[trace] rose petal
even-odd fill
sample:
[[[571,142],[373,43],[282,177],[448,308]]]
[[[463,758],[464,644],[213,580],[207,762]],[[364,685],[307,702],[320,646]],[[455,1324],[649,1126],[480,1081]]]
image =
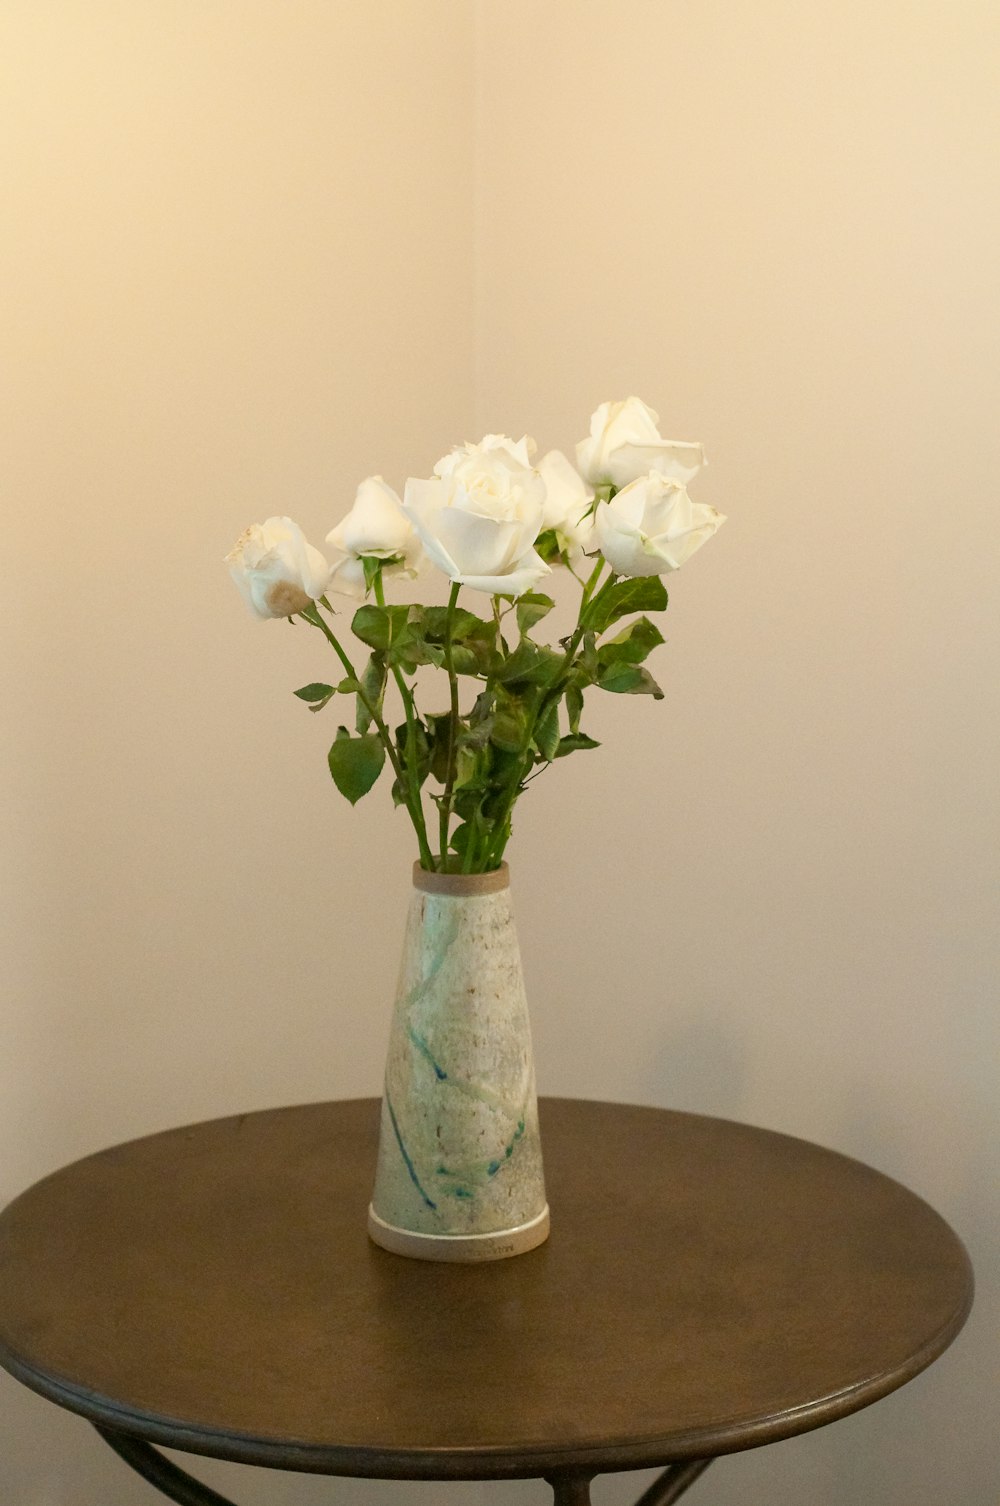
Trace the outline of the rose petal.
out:
[[[544,576],[551,573],[550,567],[531,549],[515,565],[510,571],[499,575],[463,575],[456,577],[459,582],[471,589],[485,592],[492,595],[507,595],[518,597],[533,589]]]
[[[354,503],[349,513],[327,536],[327,544],[357,556],[377,553],[386,555],[403,554],[412,538],[412,526],[402,510],[400,499],[379,475],[367,478],[358,487]]]
[[[671,570],[678,569],[689,560],[694,553],[711,538],[726,519],[723,515],[710,508],[695,504],[699,514],[711,514],[710,517],[699,516],[690,527],[679,533],[651,538],[649,542]]]
[[[683,485],[695,476],[705,463],[703,446],[697,442],[663,441],[649,444],[626,443],[616,447],[607,457],[608,478],[614,485],[622,487],[637,477],[654,471]]]
[[[547,453],[536,467],[546,487],[542,526],[566,532],[574,532],[593,501],[594,492],[563,453],[556,449]]]
[[[659,573],[655,562],[650,569],[650,561],[643,548],[643,539],[638,529],[625,518],[616,513],[607,502],[601,502],[595,511],[595,536],[601,553],[616,574],[629,576]]]
[[[466,512],[456,507],[441,509],[436,521],[438,537],[462,575],[494,575],[506,572],[535,541],[527,537],[523,524],[516,521],[503,521]]]
[[[367,590],[364,567],[360,559],[350,554],[345,554],[334,564],[328,590],[359,600],[364,598]]]
[[[448,489],[445,483],[435,477],[428,480],[408,478],[404,491],[403,510],[412,523],[423,544],[429,559],[450,578],[454,580],[459,568],[439,539],[438,522],[441,515],[448,511],[446,504]]]

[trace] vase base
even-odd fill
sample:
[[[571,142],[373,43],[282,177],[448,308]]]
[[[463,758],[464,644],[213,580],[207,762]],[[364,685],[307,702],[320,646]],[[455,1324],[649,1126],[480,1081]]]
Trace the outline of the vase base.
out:
[[[390,1252],[412,1258],[436,1261],[473,1263],[505,1259],[534,1249],[548,1239],[550,1223],[548,1204],[535,1219],[510,1229],[483,1234],[461,1235],[438,1235],[413,1232],[385,1223],[370,1206],[368,1216],[368,1233],[373,1242]]]

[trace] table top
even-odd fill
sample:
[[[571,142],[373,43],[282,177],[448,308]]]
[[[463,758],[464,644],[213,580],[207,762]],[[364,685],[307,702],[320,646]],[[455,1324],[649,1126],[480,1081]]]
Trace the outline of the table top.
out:
[[[912,1378],[948,1347],[972,1303],[972,1273],[962,1244],[938,1215],[911,1192],[861,1163],[787,1136],[718,1119],[635,1106],[543,1099],[539,1108],[553,1231],[546,1245],[513,1259],[477,1266],[425,1263],[390,1254],[369,1242],[365,1225],[377,1144],[378,1102],[365,1100],[276,1109],[168,1131],[85,1158],[37,1184],[0,1214],[0,1362],[28,1386],[94,1422],[183,1450],[272,1467],[385,1478],[495,1478],[539,1475],[569,1468],[624,1469],[713,1456],[801,1433],[866,1406]]]

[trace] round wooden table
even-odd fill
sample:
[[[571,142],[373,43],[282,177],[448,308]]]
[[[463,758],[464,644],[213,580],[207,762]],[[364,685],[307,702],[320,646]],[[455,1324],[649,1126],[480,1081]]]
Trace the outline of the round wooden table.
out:
[[[972,1274],[963,1246],[942,1219],[912,1192],[862,1164],[803,1141],[716,1118],[625,1105],[542,1099],[541,1123],[552,1224],[550,1241],[530,1253],[483,1266],[425,1263],[386,1253],[365,1234],[379,1118],[375,1099],[290,1107],[170,1130],[83,1159],[38,1183],[0,1214],[0,1361],[18,1380],[95,1424],[112,1447],[172,1499],[190,1506],[218,1506],[224,1499],[163,1458],[153,1445],[288,1470],[397,1479],[548,1478],[564,1506],[587,1501],[590,1477],[604,1471],[670,1466],[642,1500],[649,1506],[673,1502],[714,1456],[769,1443],[830,1422],[878,1400],[929,1366],[959,1332],[971,1305]]]

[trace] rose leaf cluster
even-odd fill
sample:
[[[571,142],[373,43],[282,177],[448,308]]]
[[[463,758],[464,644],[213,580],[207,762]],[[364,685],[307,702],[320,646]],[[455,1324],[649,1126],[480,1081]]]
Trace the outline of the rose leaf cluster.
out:
[[[657,414],[635,396],[598,407],[572,461],[555,449],[534,465],[535,442],[496,434],[456,447],[436,463],[429,477],[407,479],[401,498],[380,475],[362,480],[349,511],[327,536],[328,558],[311,545],[291,518],[275,517],[246,530],[226,560],[240,593],[257,618],[299,618],[322,632],[340,663],[338,677],[310,682],[294,693],[314,712],[354,697],[353,727],[341,723],[327,756],[337,790],[354,804],[374,786],[387,763],[392,771],[392,799],[410,814],[424,867],[485,871],[498,865],[510,835],[514,805],[533,777],[568,754],[599,746],[580,727],[587,690],[664,697],[644,662],[664,637],[649,616],[668,607],[662,576],[680,568],[725,521],[714,508],[692,500],[686,488],[705,462],[701,444],[662,439]],[[575,627],[551,645],[533,636],[556,604],[541,588],[558,573],[574,577],[581,590]],[[451,583],[448,605],[388,604],[384,581],[412,581],[434,567]],[[338,637],[328,593],[355,599],[351,632],[365,662]],[[437,673],[446,689],[447,705],[421,710],[426,676]],[[457,602],[462,589],[488,598],[490,611],[480,614]],[[436,849],[425,803],[436,813]],[[387,699],[394,685],[398,708],[393,716]]]

